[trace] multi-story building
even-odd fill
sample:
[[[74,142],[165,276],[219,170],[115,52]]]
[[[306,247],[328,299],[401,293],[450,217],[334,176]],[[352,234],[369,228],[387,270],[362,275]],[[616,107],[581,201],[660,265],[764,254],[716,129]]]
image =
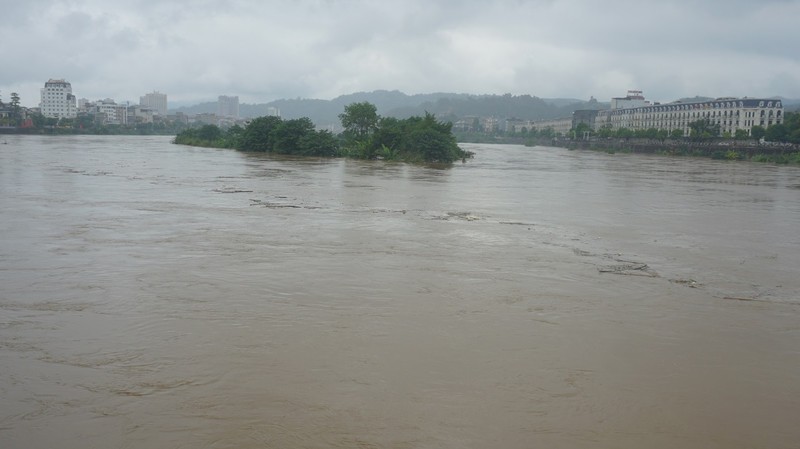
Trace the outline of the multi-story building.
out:
[[[109,98],[97,101],[95,104],[94,110],[97,120],[101,121],[103,125],[116,124],[120,124],[120,120],[117,116],[117,110],[118,106],[112,99]]]
[[[463,116],[453,123],[453,130],[462,131],[464,132],[471,131],[475,132],[480,130],[480,118],[477,116]]]
[[[63,79],[50,79],[41,90],[41,97],[40,108],[41,114],[47,117],[62,118],[74,118],[77,114],[77,110],[76,99],[72,92],[71,84]]]
[[[534,122],[533,128],[540,131],[550,128],[555,135],[562,135],[567,136],[573,127],[573,117],[567,117],[565,118],[561,118]]]
[[[528,131],[535,128],[535,122],[531,120],[527,120],[512,118],[505,120],[505,127],[504,131],[511,133],[519,133],[523,131],[523,130]]]
[[[160,115],[165,116],[167,115],[168,108],[167,95],[156,91],[145,95],[140,97],[140,106],[146,107],[155,111]]]
[[[599,111],[594,122],[594,129],[606,127],[613,129],[626,128],[633,130],[656,128],[669,130],[681,129],[686,137],[690,132],[690,124],[699,120],[707,120],[713,126],[719,125],[720,133],[735,134],[737,130],[745,130],[749,136],[754,125],[766,128],[775,124],[783,123],[784,113],[782,103],[779,99],[739,98],[726,97],[708,101],[686,102],[676,102],[665,104],[657,104],[635,107],[628,107]]]
[[[615,97],[611,99],[610,105],[610,109],[627,109],[645,106],[651,104],[644,98],[642,90],[629,90],[626,97]]]
[[[94,102],[89,102],[85,99],[80,99],[81,107],[81,113],[85,113],[93,116],[96,124],[103,125],[124,125],[128,123],[128,108],[124,105],[118,105],[113,99],[108,98]]]
[[[138,105],[131,105],[127,107],[127,114],[129,122],[135,124],[140,124],[153,123],[155,111],[149,108]]]
[[[228,96],[222,95],[218,97],[217,116],[221,118],[231,118],[235,119],[239,118],[239,96]]]
[[[216,114],[212,113],[201,113],[195,115],[193,121],[196,123],[208,124],[215,125],[219,125],[219,118]]]
[[[480,117],[480,125],[483,131],[491,133],[497,131],[500,127],[500,120],[495,117]]]

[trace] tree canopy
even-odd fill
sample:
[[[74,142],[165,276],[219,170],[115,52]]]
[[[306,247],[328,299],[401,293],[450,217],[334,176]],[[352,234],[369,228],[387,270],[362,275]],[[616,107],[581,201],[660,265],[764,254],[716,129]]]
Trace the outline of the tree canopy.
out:
[[[304,118],[284,121],[280,117],[272,116],[266,116],[252,120],[245,128],[234,126],[224,131],[215,125],[204,125],[199,128],[193,128],[185,130],[176,136],[174,143],[201,146],[238,149],[243,151],[268,152],[308,156],[323,156],[327,157],[336,156],[339,148],[338,141],[334,135],[328,131],[316,131],[310,119]]]
[[[253,120],[244,128],[234,127],[224,131],[214,125],[205,125],[199,128],[187,129],[176,136],[174,143],[225,148],[233,148],[244,151],[258,151],[297,155],[330,157],[341,156],[365,159],[376,159],[446,163],[471,156],[471,154],[460,149],[452,133],[452,123],[440,122],[430,113],[405,119],[378,116],[374,105],[364,102],[349,104],[340,116],[344,132],[338,137],[328,130],[317,131],[309,118],[285,120],[274,116],[260,117]]]
[[[371,159],[380,157],[384,159],[426,162],[442,162],[447,163],[470,156],[459,148],[452,133],[452,123],[438,121],[431,113],[427,113],[422,117],[416,116],[405,119],[400,119],[389,117],[378,119],[369,137],[349,142],[345,148],[349,156]]]
[[[379,119],[376,106],[368,102],[361,102],[347,105],[339,116],[342,126],[345,130],[345,133],[356,139],[361,140],[373,133],[377,127]]]

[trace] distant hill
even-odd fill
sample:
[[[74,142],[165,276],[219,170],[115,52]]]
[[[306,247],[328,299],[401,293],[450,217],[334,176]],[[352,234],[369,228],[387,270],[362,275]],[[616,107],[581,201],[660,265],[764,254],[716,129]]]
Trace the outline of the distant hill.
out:
[[[679,102],[682,103],[696,103],[709,101],[715,99],[711,97],[696,96],[694,97],[688,97],[679,99],[674,101],[673,103]]]
[[[323,127],[340,125],[338,115],[343,112],[345,106],[357,102],[369,102],[375,105],[380,115],[400,118],[404,118],[429,112],[444,120],[454,121],[464,116],[492,116],[500,118],[513,118],[535,120],[549,119],[570,116],[575,109],[603,109],[608,107],[608,103],[570,99],[544,99],[528,95],[477,95],[450,93],[439,93],[408,95],[398,91],[379,90],[371,92],[361,92],[340,96],[331,100],[307,99],[283,99],[263,104],[240,104],[240,113],[241,117],[250,118],[267,115],[268,108],[273,107],[279,109],[283,118],[288,119],[308,117],[318,126]],[[190,115],[216,112],[217,102],[206,102],[194,106],[177,108],[174,112],[182,112]]]
[[[440,98],[434,102],[427,102],[414,107],[399,108],[389,111],[388,116],[405,117],[413,115],[421,115],[428,111],[443,119],[454,121],[463,117],[482,117],[491,116],[501,118],[514,118],[526,120],[539,120],[569,117],[576,109],[603,109],[608,107],[608,103],[603,104],[595,101],[587,101],[575,100],[570,103],[563,100],[554,101],[527,95],[514,96],[510,94],[503,95],[470,95]]]
[[[795,99],[781,98],[785,110],[787,111],[796,112],[800,111],[800,99]]]

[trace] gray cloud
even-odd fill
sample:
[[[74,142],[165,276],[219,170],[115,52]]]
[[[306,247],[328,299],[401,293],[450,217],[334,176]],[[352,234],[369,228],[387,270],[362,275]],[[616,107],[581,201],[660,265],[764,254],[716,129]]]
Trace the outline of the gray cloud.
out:
[[[293,97],[328,98],[360,90],[397,89],[410,93],[445,91],[477,93],[505,93],[606,99],[637,87],[654,100],[667,101],[684,96],[758,96],[777,95],[800,98],[800,60],[795,48],[800,32],[794,22],[800,15],[800,0],[725,1],[665,0],[660,2],[567,0],[423,1],[388,2],[375,0],[227,1],[131,0],[127,2],[31,0],[4,5],[4,26],[0,28],[0,90],[6,100],[12,91],[19,92],[25,105],[37,105],[39,89],[48,78],[67,78],[78,97],[132,100],[153,89],[168,93],[171,101],[194,102],[211,99],[220,94],[238,94],[246,103]]]

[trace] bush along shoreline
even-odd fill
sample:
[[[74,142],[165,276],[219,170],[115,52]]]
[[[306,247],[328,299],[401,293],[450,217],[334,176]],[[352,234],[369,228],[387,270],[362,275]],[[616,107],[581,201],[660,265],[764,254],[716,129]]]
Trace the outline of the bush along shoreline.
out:
[[[226,148],[249,152],[259,152],[312,157],[344,157],[362,159],[376,159],[420,163],[450,163],[472,157],[472,153],[459,148],[453,135],[451,123],[438,121],[432,114],[404,119],[378,116],[374,105],[365,102],[348,105],[340,116],[344,132],[338,135],[326,130],[316,130],[310,119],[305,118],[285,120],[275,116],[260,117],[252,120],[246,127],[236,126],[224,130],[214,125],[206,125],[181,131],[172,142],[178,144],[217,148]]]
[[[712,123],[709,119],[701,119],[688,123],[689,135],[685,136],[684,130],[680,129],[667,130],[654,128],[633,130],[624,128],[614,129],[607,127],[595,130],[585,123],[578,124],[570,133],[573,139],[553,136],[550,142],[539,141],[525,142],[528,146],[539,145],[562,147],[570,149],[583,149],[615,153],[636,153],[704,157],[723,160],[742,160],[783,164],[800,164],[800,113],[787,112],[783,123],[774,124],[766,128],[756,125],[749,130],[739,129],[734,132],[721,132],[720,125]],[[583,136],[583,139],[576,139],[577,136]]]
[[[711,142],[662,142],[643,139],[613,139],[582,141],[561,139],[553,141],[547,145],[575,150],[588,150],[605,152],[610,154],[619,153],[628,153],[651,154],[670,156],[704,157],[719,160],[731,160],[800,165],[800,145],[781,143],[762,143],[721,141]]]

